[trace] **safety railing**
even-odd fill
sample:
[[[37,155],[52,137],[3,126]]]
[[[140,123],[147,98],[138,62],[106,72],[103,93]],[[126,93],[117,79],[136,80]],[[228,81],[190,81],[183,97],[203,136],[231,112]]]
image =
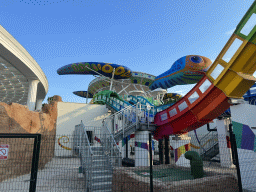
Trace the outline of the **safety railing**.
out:
[[[143,105],[139,103],[135,104],[137,105],[129,105],[125,107],[123,106],[121,110],[108,117],[103,120],[104,122],[104,126],[107,127],[110,133],[113,134],[113,137],[117,142],[133,132],[139,128],[139,124],[148,124],[148,126],[154,122],[154,106],[147,105]],[[121,100],[118,103],[118,99],[113,98],[113,99],[108,98],[107,101],[110,104],[114,106],[111,107],[120,107],[117,105],[123,105]],[[115,101],[116,105],[114,105]]]
[[[75,126],[75,132],[74,130],[75,136],[74,142],[75,140],[74,147],[77,148],[79,151],[79,155],[81,162],[82,169],[85,176],[85,183],[86,187],[90,192],[92,189],[92,171],[94,156],[90,143],[88,136],[86,132],[85,127],[82,121],[81,120],[81,124]]]
[[[200,147],[199,151],[200,155],[201,155],[207,152],[208,151],[217,144],[218,144],[218,134],[215,130],[214,132],[211,132],[206,135],[202,138],[200,140]]]
[[[139,103],[138,102],[136,106],[137,108],[136,113],[137,111],[138,121],[141,123],[153,123],[154,121],[154,116],[156,113],[156,111],[155,106],[147,104],[146,105]]]
[[[249,104],[252,105],[256,105],[256,99],[251,99],[251,101],[249,101]]]
[[[109,129],[110,133],[111,133],[114,135],[121,132],[124,132],[124,129],[131,126],[137,126],[138,120],[136,117],[136,106],[128,105],[130,106],[128,106],[117,112],[112,115],[111,115],[104,119],[104,125]]]
[[[138,102],[139,102],[144,105],[149,105],[153,106],[154,105],[145,98],[141,96],[137,96]]]
[[[122,162],[122,155],[120,150],[115,140],[108,127],[108,124],[103,121],[103,125],[101,131],[101,143],[103,147],[104,154],[107,155],[112,166],[113,167],[117,166],[121,166]]]
[[[141,96],[137,96],[137,97],[130,95],[128,97],[129,101],[131,101],[135,103],[139,103],[146,107],[149,106],[153,107],[154,109],[154,114],[156,114],[156,113],[164,110],[173,105],[173,103],[169,104],[162,105],[158,106],[153,105],[149,100]]]
[[[112,135],[106,126],[98,128],[98,127],[85,126],[81,120],[81,124],[75,126],[74,137],[74,144],[73,142],[75,153],[79,155],[81,162],[82,171],[85,177],[85,183],[87,191],[91,192],[96,190],[100,187],[101,183],[104,183],[107,179],[100,181],[96,178],[104,176],[109,179],[112,178],[114,166],[121,166],[122,160],[121,152],[116,143]]]
[[[136,96],[130,95],[127,97],[127,101],[131,102],[135,104],[139,101],[138,100]]]
[[[120,99],[113,97],[109,98],[104,98],[107,105],[109,105],[114,109],[117,111],[119,111],[127,107],[132,105],[129,103],[130,102],[120,100]]]

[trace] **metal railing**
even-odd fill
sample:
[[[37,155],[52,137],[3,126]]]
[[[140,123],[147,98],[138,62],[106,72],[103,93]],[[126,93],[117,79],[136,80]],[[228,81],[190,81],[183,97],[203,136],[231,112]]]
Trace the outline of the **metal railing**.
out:
[[[137,114],[139,122],[144,123],[153,123],[154,121],[154,116],[156,113],[156,111],[155,106],[147,104],[143,105],[145,104],[137,103],[136,108],[137,106]]]
[[[112,168],[116,166],[121,166],[122,162],[122,155],[120,150],[113,136],[108,128],[107,124],[103,122],[103,125],[101,131],[101,135],[102,135],[101,139],[101,143],[103,147],[103,151],[105,155],[107,155],[108,158],[112,166]]]
[[[135,105],[123,105],[122,101],[117,102],[119,101],[116,99],[110,99],[108,97],[108,103],[114,105],[112,106],[116,108],[120,108],[122,109],[118,111],[112,115],[104,119],[104,122],[109,129],[110,133],[114,135],[119,133],[120,135],[120,132],[124,133],[126,128],[128,128],[132,126],[136,126],[136,128],[138,128],[138,124],[141,123],[147,123],[149,124],[154,122],[154,117],[155,111],[154,106],[147,105],[143,105],[139,103]]]
[[[249,101],[249,104],[252,105],[256,105],[256,99],[251,99],[251,101]]]
[[[79,155],[81,163],[82,171],[85,177],[85,184],[86,188],[89,192],[97,190],[97,187],[100,187],[100,183],[103,182],[104,184],[104,180],[98,182],[97,178],[104,176],[108,178],[112,177],[113,171],[114,166],[121,166],[122,162],[121,152],[116,143],[112,135],[106,126],[101,127],[97,127],[85,126],[81,120],[81,124],[75,126],[73,148],[75,153]]]
[[[150,114],[150,116],[154,115],[158,112],[162,111],[173,105],[173,103],[169,104],[162,105],[158,106],[155,106],[148,101],[148,100],[143,97],[139,96],[138,97],[130,95],[127,97],[127,101],[124,101],[114,97],[107,98],[107,97],[103,95],[100,95],[94,98],[95,103],[96,102],[98,101],[104,102],[109,105],[114,109],[117,111],[119,111],[133,104],[129,103],[129,102],[136,103],[139,105],[140,105],[140,110],[143,110],[146,115],[148,111],[144,109],[146,109],[150,107],[152,108],[149,110]],[[153,122],[153,121],[154,120],[150,121]]]
[[[215,132],[211,132],[206,135],[200,139],[200,145],[199,154],[201,155],[205,153],[207,151],[213,147],[214,147],[214,145],[218,144],[218,133],[214,131]]]
[[[75,135],[74,144],[74,148],[77,149],[78,149],[79,156],[81,161],[82,171],[85,176],[85,183],[86,187],[90,192],[92,188],[92,168],[94,157],[94,156],[90,143],[88,136],[86,132],[85,127],[82,121],[81,120],[81,124],[75,126],[74,137]]]

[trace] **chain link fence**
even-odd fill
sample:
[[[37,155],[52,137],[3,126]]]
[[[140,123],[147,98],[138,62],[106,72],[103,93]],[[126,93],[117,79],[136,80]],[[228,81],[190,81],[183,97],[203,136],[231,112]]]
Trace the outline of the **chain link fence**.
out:
[[[37,191],[107,191],[139,191],[137,192],[159,191],[239,191],[237,167],[237,160],[232,158],[233,151],[231,145],[232,140],[229,137],[212,134],[205,137],[200,137],[200,143],[196,138],[182,137],[172,137],[157,141],[150,137],[148,131],[139,131],[119,141],[114,141],[110,133],[102,132],[101,128],[81,126],[77,126],[73,135],[62,135],[42,136],[41,148],[39,158],[39,168],[37,176]],[[0,160],[1,178],[0,188],[6,191],[29,191],[29,185],[31,173],[31,160],[32,156],[28,154],[33,152],[33,142],[28,139],[16,139],[11,140],[9,139],[0,139],[0,145],[9,144],[10,148],[9,152],[9,156],[7,160]],[[241,144],[241,139],[236,134],[236,141],[240,165],[242,182],[244,188],[249,188],[255,181],[254,171],[255,163],[254,149],[248,148],[249,144],[252,142],[250,138],[246,139],[248,144]],[[193,151],[193,157],[188,157],[190,151]],[[196,174],[202,170],[201,175]],[[117,151],[113,151],[114,147]],[[247,168],[251,166],[250,170]]]

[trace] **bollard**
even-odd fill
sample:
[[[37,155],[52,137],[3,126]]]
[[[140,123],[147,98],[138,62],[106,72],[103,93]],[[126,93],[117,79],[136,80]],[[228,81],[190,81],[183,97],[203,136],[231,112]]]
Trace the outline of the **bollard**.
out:
[[[194,178],[194,179],[201,178],[202,178],[204,174],[203,169],[203,163],[202,159],[197,152],[193,151],[187,151],[185,154],[185,158],[190,160],[191,169],[191,173]]]

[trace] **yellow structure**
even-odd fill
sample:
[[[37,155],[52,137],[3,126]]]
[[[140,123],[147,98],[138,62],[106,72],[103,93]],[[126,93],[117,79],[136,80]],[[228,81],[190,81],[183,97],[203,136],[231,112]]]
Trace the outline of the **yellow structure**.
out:
[[[241,98],[251,86],[255,83],[256,79],[253,75],[256,70],[256,13],[256,2],[254,2],[237,27],[235,31],[219,55],[206,74],[208,78],[212,81],[214,85],[224,92],[227,97],[234,98]]]

